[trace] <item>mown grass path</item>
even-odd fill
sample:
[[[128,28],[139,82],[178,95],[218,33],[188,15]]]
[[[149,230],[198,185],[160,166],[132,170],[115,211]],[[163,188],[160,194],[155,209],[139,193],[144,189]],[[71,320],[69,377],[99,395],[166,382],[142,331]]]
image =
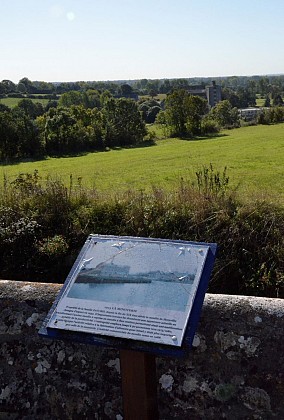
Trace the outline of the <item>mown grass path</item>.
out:
[[[284,201],[284,124],[270,126],[255,126],[225,131],[218,137],[207,139],[186,140],[174,139],[158,140],[156,146],[129,149],[113,150],[105,152],[89,153],[83,156],[60,158],[54,158],[33,162],[23,162],[11,165],[1,165],[0,175],[12,180],[20,173],[32,172],[37,169],[41,177],[51,176],[58,177],[68,184],[71,174],[76,185],[78,177],[82,178],[82,184],[102,190],[108,190],[112,192],[131,189],[150,189],[152,185],[170,189],[180,182],[181,177],[186,180],[195,181],[195,171],[212,163],[215,170],[223,171],[226,165],[231,187],[238,186],[240,193],[245,197],[249,198],[253,195],[264,195],[268,199]]]

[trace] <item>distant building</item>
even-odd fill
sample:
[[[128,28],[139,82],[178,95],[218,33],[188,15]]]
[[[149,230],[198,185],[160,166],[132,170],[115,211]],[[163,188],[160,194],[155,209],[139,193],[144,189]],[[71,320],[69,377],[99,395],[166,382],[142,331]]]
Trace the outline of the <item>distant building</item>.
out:
[[[221,93],[221,87],[220,85],[216,85],[215,81],[212,81],[212,85],[208,86],[206,86],[206,95],[208,103],[210,107],[214,107],[216,104],[222,100]]]
[[[83,267],[76,279],[75,283],[94,283],[92,284],[109,283],[117,284],[122,283],[151,283],[152,281],[173,282],[180,282],[186,284],[192,284],[195,278],[196,271],[191,273],[183,272],[166,272],[158,270],[156,271],[130,273],[130,266],[124,265],[117,265],[112,262],[110,263],[103,262],[92,268],[87,268]]]
[[[201,85],[194,85],[189,87],[188,92],[191,95],[198,96],[208,101],[208,105],[213,108],[216,104],[222,100],[221,93],[221,87],[220,85],[216,85],[215,81],[212,81],[212,85],[206,86],[205,87]]]
[[[204,99],[207,99],[206,92],[206,88],[204,86],[200,85],[191,85],[187,90],[190,95],[198,96]]]
[[[239,109],[239,114],[242,119],[246,121],[251,121],[257,118],[257,116],[258,116],[263,113],[263,108],[241,108],[243,109]]]

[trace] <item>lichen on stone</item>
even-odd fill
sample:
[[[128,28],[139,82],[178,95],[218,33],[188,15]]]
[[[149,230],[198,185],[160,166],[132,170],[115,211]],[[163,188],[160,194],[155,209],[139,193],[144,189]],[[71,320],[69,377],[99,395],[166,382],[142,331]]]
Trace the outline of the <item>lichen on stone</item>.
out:
[[[246,407],[250,409],[251,410],[271,410],[271,405],[270,398],[266,391],[260,388],[246,387],[241,397],[241,399]]]
[[[159,381],[161,388],[169,392],[173,390],[172,389],[174,382],[174,377],[173,379],[172,375],[167,374],[163,374],[160,378]]]
[[[230,383],[225,383],[227,384],[220,384],[216,386],[214,393],[215,397],[218,401],[225,402],[230,400],[236,393],[236,387],[234,384]]]

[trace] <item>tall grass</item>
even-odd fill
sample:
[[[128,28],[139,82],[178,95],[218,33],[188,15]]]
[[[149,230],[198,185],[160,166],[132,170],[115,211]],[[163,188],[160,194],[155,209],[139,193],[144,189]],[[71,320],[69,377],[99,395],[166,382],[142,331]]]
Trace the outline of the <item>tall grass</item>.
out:
[[[154,186],[150,191],[132,190],[114,193],[100,192],[93,188],[87,188],[82,185],[82,180],[71,177],[68,186],[58,179],[49,177],[42,180],[38,172],[23,174],[10,184],[6,178],[2,186],[0,197],[0,251],[2,259],[0,274],[1,278],[51,282],[64,280],[89,233],[120,235],[126,235],[211,242],[217,242],[219,250],[208,291],[216,293],[250,294],[274,297],[284,297],[284,259],[283,255],[284,243],[284,210],[274,205],[269,205],[260,200],[252,205],[241,202],[236,193],[229,186],[229,181],[225,171],[220,173],[211,166],[196,172],[197,181],[196,186],[182,178],[176,188],[170,191]]]

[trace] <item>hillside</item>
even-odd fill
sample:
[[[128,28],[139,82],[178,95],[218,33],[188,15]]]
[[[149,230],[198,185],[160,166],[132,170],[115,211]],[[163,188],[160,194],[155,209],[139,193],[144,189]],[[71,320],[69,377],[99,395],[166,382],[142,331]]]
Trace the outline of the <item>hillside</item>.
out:
[[[181,178],[195,180],[195,172],[203,167],[212,163],[215,169],[221,171],[227,166],[227,173],[230,179],[230,186],[237,187],[243,196],[250,197],[252,193],[263,194],[270,199],[284,201],[283,181],[284,143],[284,124],[278,125],[245,127],[223,132],[220,136],[213,138],[189,140],[171,139],[157,140],[156,145],[147,147],[111,150],[106,152],[89,153],[85,155],[75,157],[55,158],[32,162],[23,162],[10,165],[2,165],[0,169],[0,175],[11,181],[20,173],[32,172],[37,169],[41,177],[58,177],[68,184],[71,174],[74,184],[78,183],[77,178],[85,185],[102,190],[108,190],[112,192],[131,189],[142,189],[149,190],[153,185],[169,189],[177,185]]]

